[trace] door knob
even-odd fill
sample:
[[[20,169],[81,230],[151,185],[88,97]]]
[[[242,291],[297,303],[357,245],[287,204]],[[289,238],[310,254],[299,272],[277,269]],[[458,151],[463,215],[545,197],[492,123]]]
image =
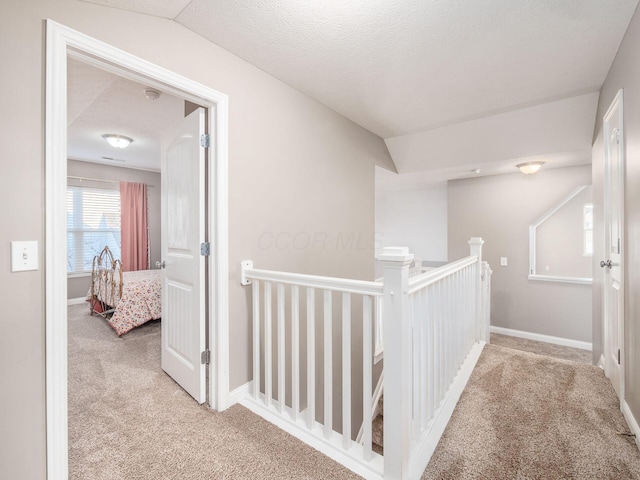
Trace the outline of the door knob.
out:
[[[164,260],[162,261],[156,261],[156,267],[159,268],[164,269],[166,265],[165,261]]]
[[[612,268],[613,264],[611,260],[608,260],[604,261],[604,260],[600,262],[600,265],[602,268],[607,267],[610,269]]]

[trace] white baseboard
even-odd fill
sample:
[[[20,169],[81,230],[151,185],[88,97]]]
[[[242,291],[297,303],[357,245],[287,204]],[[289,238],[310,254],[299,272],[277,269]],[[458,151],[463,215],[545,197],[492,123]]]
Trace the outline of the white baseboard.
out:
[[[493,333],[520,338],[548,343],[591,351],[592,351],[592,343],[541,334],[527,332],[495,326],[490,326],[490,332]]]
[[[625,400],[621,400],[621,410],[626,421],[632,433],[635,434],[635,441],[636,445],[640,450],[640,427],[629,407]]]
[[[229,406],[231,406],[241,402],[245,397],[249,396],[252,389],[253,381],[250,381],[238,387],[229,393],[228,399],[229,401]]]
[[[86,303],[87,300],[86,297],[81,297],[77,298],[69,299],[67,301],[67,305],[69,306],[73,305],[77,305]]]

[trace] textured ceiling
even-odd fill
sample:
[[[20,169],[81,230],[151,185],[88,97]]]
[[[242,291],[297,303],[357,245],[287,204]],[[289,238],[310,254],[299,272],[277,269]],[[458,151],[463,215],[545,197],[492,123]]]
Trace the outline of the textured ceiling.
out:
[[[192,0],[175,17],[176,21],[325,104],[384,138],[411,133],[476,117],[599,89],[609,68],[638,0],[549,0],[527,1],[501,0],[448,1],[436,0],[338,0],[311,2],[284,0],[256,1]],[[150,0],[108,1],[145,13],[151,12],[154,2],[164,12],[167,2]],[[183,8],[184,1],[174,3]]]
[[[401,158],[391,152],[399,172],[442,170],[425,151],[432,147],[428,141],[416,142],[417,134],[442,131],[455,126],[559,100],[599,91],[639,0],[333,0],[310,2],[291,0],[85,0],[94,3],[172,19],[386,139],[391,151],[413,151]],[[588,164],[594,118],[579,121],[569,142],[577,146],[570,151],[549,151],[550,146],[540,142],[539,148],[515,148],[512,156],[493,150],[494,143],[483,146],[483,163],[508,165],[522,156],[557,155],[549,158],[576,158],[577,154]],[[471,156],[462,167],[479,162]],[[491,134],[499,140],[499,124]],[[465,142],[464,137],[452,141]]]
[[[74,159],[120,166],[160,171],[160,144],[161,134],[184,117],[184,101],[176,97],[163,93],[158,100],[148,100],[143,91],[145,86],[108,73],[73,59],[68,58],[68,157]],[[101,136],[107,133],[123,134],[135,140],[125,149],[118,149],[109,145]]]

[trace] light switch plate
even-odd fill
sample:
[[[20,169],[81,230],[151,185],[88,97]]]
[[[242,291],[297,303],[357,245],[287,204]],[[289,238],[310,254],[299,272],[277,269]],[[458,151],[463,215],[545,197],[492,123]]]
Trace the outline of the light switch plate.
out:
[[[38,241],[11,241],[11,262],[12,272],[27,271],[38,270],[39,266],[38,255]]]
[[[504,267],[508,266],[508,262],[507,257],[500,257],[500,266]]]

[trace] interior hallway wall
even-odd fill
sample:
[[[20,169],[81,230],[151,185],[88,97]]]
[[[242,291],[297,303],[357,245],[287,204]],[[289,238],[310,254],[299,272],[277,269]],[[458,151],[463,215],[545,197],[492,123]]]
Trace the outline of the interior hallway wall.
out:
[[[529,259],[529,225],[565,198],[577,187],[591,183],[591,166],[583,166],[541,170],[533,176],[517,173],[450,181],[448,191],[448,240],[449,262],[469,255],[468,239],[474,235],[484,238],[483,259],[489,262],[492,269],[491,325],[506,328],[587,342],[591,342],[591,285],[536,281],[528,279]],[[508,267],[500,267],[500,257],[507,257]]]
[[[447,184],[445,182],[424,188],[401,191],[377,191],[375,200],[376,238],[376,247],[381,248],[387,246],[406,246],[417,257],[421,257],[424,263],[446,263],[447,259]]]
[[[230,380],[232,390],[251,379],[251,326],[248,320],[251,293],[239,284],[239,262],[251,258],[259,268],[370,279],[374,276],[374,165],[395,169],[382,140],[338,114],[173,21],[74,0],[3,0],[0,4],[0,61],[2,69],[0,132],[1,180],[0,201],[7,207],[0,209],[0,248],[0,284],[5,302],[0,327],[7,334],[0,337],[0,375],[3,393],[0,405],[0,464],[3,478],[44,480],[46,463],[45,400],[45,301],[44,240],[45,232],[44,151],[45,19],[51,19],[229,95],[230,101],[229,155],[230,337],[235,345],[230,350]],[[9,242],[13,240],[39,240],[40,270],[12,274],[9,263]],[[293,243],[296,233],[298,240],[319,239]],[[276,244],[274,238],[290,240]]]
[[[595,246],[594,263],[593,331],[594,345],[594,359],[597,360],[604,351],[603,343],[602,289],[603,273],[598,264],[602,260],[606,259],[603,242],[604,236],[604,157],[603,118],[619,89],[624,89],[623,114],[626,160],[625,197],[624,203],[625,215],[625,237],[623,241],[625,260],[624,266],[625,296],[625,341],[623,349],[623,359],[625,371],[625,401],[636,420],[640,420],[640,57],[637,52],[640,41],[640,12],[636,10],[601,90],[595,126],[592,163],[594,184],[594,236],[598,241]]]

